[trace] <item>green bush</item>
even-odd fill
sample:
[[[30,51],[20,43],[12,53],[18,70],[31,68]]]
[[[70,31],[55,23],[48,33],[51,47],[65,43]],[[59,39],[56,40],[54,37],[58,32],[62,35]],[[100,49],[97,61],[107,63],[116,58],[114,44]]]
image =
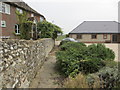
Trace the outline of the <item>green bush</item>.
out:
[[[20,30],[20,35],[21,39],[23,39],[30,40],[31,36],[30,34],[32,27],[32,22],[31,21],[27,21],[25,22],[21,24],[20,23],[21,32]]]
[[[117,65],[116,67],[115,65],[114,68],[106,67],[103,68],[98,72],[97,73],[88,75],[87,79],[89,84],[90,85],[92,85],[95,81],[96,83],[95,78],[95,77],[99,77],[101,86],[101,88],[120,88],[120,75],[118,69]]]
[[[59,45],[60,46],[67,43],[68,42],[72,42],[70,41],[61,41]]]
[[[42,21],[44,22],[39,22],[37,25],[38,31],[42,33],[39,35],[41,38],[51,38],[56,39],[58,35],[58,34],[62,34],[63,33],[60,27],[56,25],[46,21]]]
[[[104,60],[110,59],[111,61],[114,57],[114,52],[111,50],[105,47],[104,45],[100,44],[94,45],[96,44],[91,45],[87,47],[84,43],[74,42],[67,42],[60,46],[60,52],[59,50],[56,54],[58,62],[57,60],[57,66],[59,70],[67,76],[69,76],[69,75],[73,77],[79,73],[80,72],[82,72],[86,74],[91,73],[97,72],[100,69],[105,66]],[[109,56],[108,54],[109,52]]]
[[[105,47],[105,45],[103,44],[91,44],[93,45],[89,45],[88,48],[88,58],[94,59],[107,60],[114,60],[115,56],[114,52],[110,49]]]
[[[86,74],[89,73],[95,73],[95,72],[99,71],[99,69],[105,66],[105,63],[103,61],[97,60],[82,60],[84,61],[81,60],[79,64],[80,66],[79,65],[80,69],[79,71],[81,71]]]

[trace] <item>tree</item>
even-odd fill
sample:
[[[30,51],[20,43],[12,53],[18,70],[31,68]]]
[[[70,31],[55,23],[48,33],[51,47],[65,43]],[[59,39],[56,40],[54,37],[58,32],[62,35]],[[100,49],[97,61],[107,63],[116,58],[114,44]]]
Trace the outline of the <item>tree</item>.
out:
[[[62,34],[63,33],[60,27],[56,25],[46,21],[42,21],[44,22],[39,22],[37,25],[38,31],[42,32],[41,33],[40,37],[43,38],[51,38],[56,39],[58,35],[58,34]]]

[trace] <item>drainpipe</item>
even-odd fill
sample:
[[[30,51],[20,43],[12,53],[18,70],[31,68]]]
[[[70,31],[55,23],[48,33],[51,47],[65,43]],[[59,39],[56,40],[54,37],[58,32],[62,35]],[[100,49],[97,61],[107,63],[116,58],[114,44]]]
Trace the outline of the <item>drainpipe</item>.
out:
[[[38,36],[37,27],[37,23],[36,25],[36,41]]]
[[[31,40],[33,40],[33,25],[32,23],[31,35]]]

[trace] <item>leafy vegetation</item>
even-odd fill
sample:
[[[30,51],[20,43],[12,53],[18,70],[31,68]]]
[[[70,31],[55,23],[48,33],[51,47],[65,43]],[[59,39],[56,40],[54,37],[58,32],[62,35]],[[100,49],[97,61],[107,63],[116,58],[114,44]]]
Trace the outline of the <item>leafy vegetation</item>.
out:
[[[37,25],[38,31],[42,33],[38,36],[41,38],[51,38],[56,39],[59,33],[63,34],[61,33],[63,33],[61,29],[61,28],[56,25],[46,21],[42,21],[44,22],[39,22]],[[20,28],[20,35],[21,39],[30,39],[30,33],[32,29],[33,22],[32,21],[28,21],[27,14],[24,10],[23,13],[21,13],[18,11],[16,11],[17,19],[18,19],[18,23],[20,27],[19,30]]]
[[[97,59],[104,60],[114,60],[115,56],[113,51],[108,48],[106,48],[104,44],[91,44],[93,45],[89,45],[88,48],[88,56],[87,54],[88,58],[92,59],[96,59],[95,60]]]
[[[42,21],[44,22],[39,22],[37,26],[39,31],[41,32],[40,37],[43,38],[51,38],[56,39],[59,33],[63,33],[61,29],[61,28],[56,25],[46,21]]]
[[[65,38],[67,37],[64,35],[59,35],[56,40],[59,41],[60,41]]]
[[[84,74],[94,73],[98,71],[103,67],[105,66],[105,62],[103,61],[109,60],[113,60],[115,56],[113,51],[107,48],[102,44],[96,44],[96,45],[94,44],[87,47],[84,43],[72,42],[67,42],[60,46],[60,52],[59,50],[56,54],[58,62],[57,60],[57,63],[58,68],[65,76],[69,76],[74,77],[79,73],[82,72]]]
[[[118,66],[114,66],[113,68],[109,67],[105,67],[101,69],[96,73],[91,74],[87,75],[84,75],[80,73],[73,78],[71,77],[67,78],[64,82],[64,87],[67,88],[100,88],[109,89],[116,88],[120,88],[120,75],[118,70]]]
[[[69,34],[66,34],[66,38],[69,37]]]
[[[89,85],[93,85],[94,82],[96,82],[95,77],[99,77],[101,85],[100,88],[120,88],[120,75],[118,69],[118,67],[116,66],[112,67],[113,68],[109,67],[105,67],[100,70],[99,71],[99,72],[92,74],[91,74],[87,76],[87,80],[89,84]]]
[[[16,10],[16,13],[18,21],[20,32],[20,38],[23,39],[28,39],[26,40],[30,39],[30,32],[32,28],[32,23],[34,22],[26,20],[28,19],[27,16],[27,12],[23,11],[23,13],[20,13],[20,12]]]

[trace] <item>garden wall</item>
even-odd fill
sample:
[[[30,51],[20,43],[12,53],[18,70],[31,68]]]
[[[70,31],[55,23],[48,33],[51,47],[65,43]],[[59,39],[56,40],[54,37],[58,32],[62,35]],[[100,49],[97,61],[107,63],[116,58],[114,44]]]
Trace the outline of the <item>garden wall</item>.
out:
[[[54,45],[54,40],[50,39],[45,39],[41,40],[37,40],[35,41],[29,40],[30,41],[22,40],[14,40],[0,41],[0,88],[16,88],[14,87],[21,88],[25,88],[29,87],[30,82],[33,80],[37,72],[40,68],[44,62],[50,51],[53,49]]]

